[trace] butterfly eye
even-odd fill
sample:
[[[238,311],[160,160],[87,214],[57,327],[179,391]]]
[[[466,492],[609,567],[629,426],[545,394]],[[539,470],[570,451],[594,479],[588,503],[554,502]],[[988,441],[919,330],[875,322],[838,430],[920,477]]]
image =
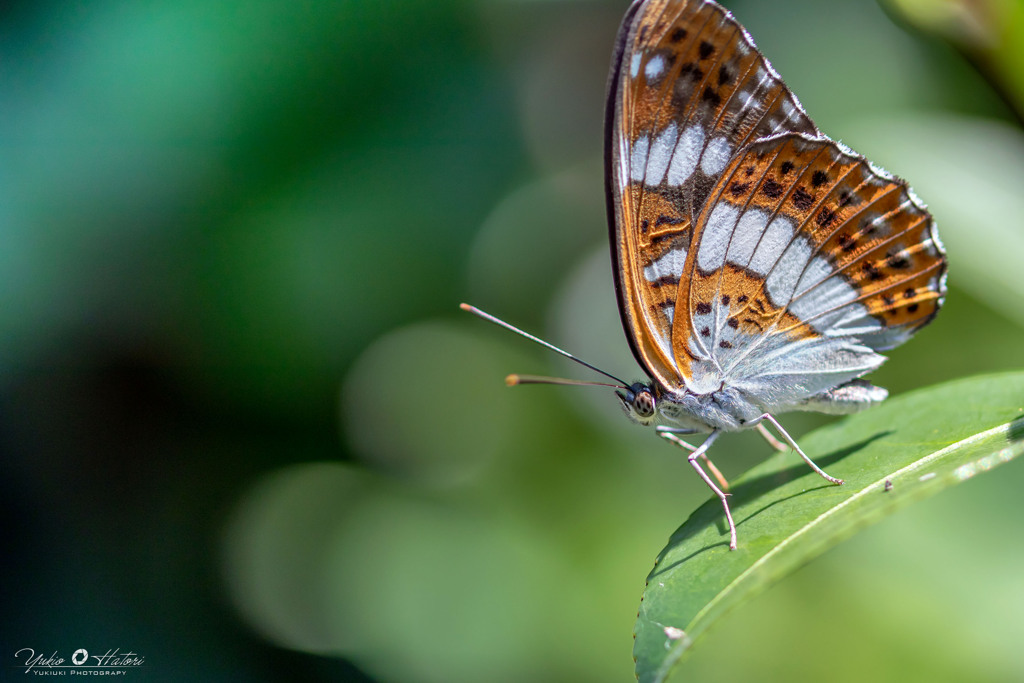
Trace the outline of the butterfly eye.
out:
[[[641,383],[637,383],[629,387],[623,387],[624,391],[614,392],[620,401],[620,405],[629,419],[635,423],[643,425],[650,425],[655,414],[656,401],[650,386]]]
[[[641,386],[634,389],[634,398],[632,402],[632,407],[638,417],[645,419],[653,417],[655,413],[655,399],[649,387],[645,386]]]
[[[650,385],[638,382],[627,388],[623,387],[625,391],[615,392],[619,399],[622,407],[631,420],[642,425],[650,425],[656,413],[656,399]]]

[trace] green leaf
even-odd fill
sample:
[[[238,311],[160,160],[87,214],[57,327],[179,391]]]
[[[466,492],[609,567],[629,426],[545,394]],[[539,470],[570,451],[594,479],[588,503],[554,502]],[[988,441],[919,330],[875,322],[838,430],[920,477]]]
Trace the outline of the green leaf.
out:
[[[723,614],[852,534],[903,507],[1007,461],[1024,452],[1024,373],[1009,373],[955,381],[899,396],[876,408],[820,429],[801,439],[801,447],[828,473],[846,480],[843,486],[832,486],[813,473],[794,452],[780,453],[747,472],[732,485],[730,504],[737,527],[739,548],[728,551],[728,531],[720,502],[715,497],[697,509],[671,537],[649,576],[636,623],[634,653],[638,680],[644,683],[662,681],[693,643]]]

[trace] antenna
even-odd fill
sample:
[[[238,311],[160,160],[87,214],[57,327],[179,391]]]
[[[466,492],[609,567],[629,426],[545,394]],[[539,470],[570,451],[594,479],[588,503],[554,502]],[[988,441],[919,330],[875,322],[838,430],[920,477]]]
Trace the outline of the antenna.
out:
[[[513,386],[521,384],[553,384],[571,386],[599,386],[628,389],[624,385],[612,384],[600,382],[530,375],[511,374],[507,376],[505,381],[508,386]]]
[[[619,384],[614,385],[592,382],[540,377],[529,375],[510,375],[506,378],[506,382],[510,387],[518,384],[541,383],[592,386],[611,386],[629,390],[629,384],[614,376],[541,339],[518,328],[469,304],[461,303],[460,308],[533,341],[557,353],[617,382]]]

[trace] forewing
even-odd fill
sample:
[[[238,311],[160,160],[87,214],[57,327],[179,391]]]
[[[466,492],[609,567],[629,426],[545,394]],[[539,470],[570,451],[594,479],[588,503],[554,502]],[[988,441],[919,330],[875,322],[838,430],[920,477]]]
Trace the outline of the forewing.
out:
[[[819,133],[744,29],[721,6],[709,1],[649,0],[632,4],[621,27],[610,80],[606,135],[608,196],[614,272],[624,327],[637,360],[664,386],[678,386],[683,376],[672,343],[672,327],[682,272],[691,245],[694,222],[712,189],[738,150],[750,142],[781,132]]]
[[[743,388],[758,395],[763,405],[779,408],[868,372],[885,360],[875,352],[901,344],[936,315],[945,295],[946,258],[931,216],[905,183],[873,166],[862,157],[828,139],[785,135],[752,144],[725,169],[698,219],[674,316],[673,343],[690,364],[690,375]]]

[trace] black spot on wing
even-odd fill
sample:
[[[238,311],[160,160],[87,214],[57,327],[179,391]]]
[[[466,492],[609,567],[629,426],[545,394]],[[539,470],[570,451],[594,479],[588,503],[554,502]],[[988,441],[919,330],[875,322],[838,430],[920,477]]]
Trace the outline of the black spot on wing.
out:
[[[886,263],[889,267],[902,270],[911,267],[911,262],[903,255],[898,253],[887,256]]]
[[[661,213],[655,222],[655,227],[659,227],[663,225],[676,225],[686,222],[685,218],[669,216]]]
[[[724,63],[720,68],[718,74],[718,82],[719,86],[726,86],[733,82],[734,78],[734,75]]]
[[[780,197],[783,191],[783,187],[777,182],[769,178],[763,184],[760,191],[766,196],[773,199]]]
[[[734,197],[738,197],[744,194],[748,191],[750,187],[750,183],[745,183],[733,182],[730,186],[728,192]]]
[[[816,221],[819,226],[823,228],[827,228],[835,221],[836,217],[835,212],[826,207],[823,207],[816,217]]]
[[[763,331],[764,327],[760,323],[753,319],[748,317],[749,318],[744,318],[743,322],[754,326],[758,328],[758,330]]]
[[[810,209],[814,202],[814,197],[802,187],[798,187],[791,197],[791,200],[797,208],[804,211]]]
[[[878,281],[883,279],[884,275],[873,263],[865,262],[862,268],[870,281]]]
[[[681,66],[679,76],[680,80],[687,75],[695,82],[699,82],[703,79],[704,73],[697,65],[691,62],[689,62]]]

